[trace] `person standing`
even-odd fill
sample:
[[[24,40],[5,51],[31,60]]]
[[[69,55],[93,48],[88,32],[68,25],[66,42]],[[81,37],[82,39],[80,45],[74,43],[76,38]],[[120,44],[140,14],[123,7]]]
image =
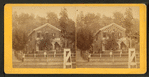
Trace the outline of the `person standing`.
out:
[[[47,57],[47,54],[45,50],[44,55],[44,57]]]
[[[25,54],[23,52],[22,58],[22,62],[24,62]]]

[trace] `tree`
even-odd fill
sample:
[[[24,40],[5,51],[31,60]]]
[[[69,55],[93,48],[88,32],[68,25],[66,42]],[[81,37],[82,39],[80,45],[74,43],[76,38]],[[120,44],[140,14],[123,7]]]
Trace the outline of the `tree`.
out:
[[[125,25],[124,24],[124,15],[122,13],[118,12],[114,12],[113,15],[114,19],[113,17],[113,22],[121,26]]]
[[[89,13],[85,15],[84,20],[84,24],[89,25],[95,22],[96,20],[96,15],[93,13]]]
[[[136,31],[139,35],[138,31],[139,33],[139,23],[140,25],[139,19],[135,18],[133,19],[132,20],[132,24],[133,22],[132,28],[133,29],[131,29],[133,33],[136,33]]]
[[[12,45],[14,50],[19,51],[24,49],[27,42],[27,34],[23,31],[19,29],[15,29],[14,31],[13,29],[12,40]]]
[[[90,49],[92,45],[93,41],[93,36],[89,28],[87,27],[82,27],[84,28],[80,28],[77,32],[77,48],[81,50],[81,51],[85,51]]]
[[[14,28],[21,29],[21,30],[26,32],[27,34],[31,32],[31,31],[37,27],[36,20],[34,14],[22,13],[18,15],[16,15],[18,16],[14,18],[16,19],[11,21],[14,23],[15,23],[17,24],[12,24],[13,29]],[[15,16],[15,15],[14,14],[14,16]]]
[[[67,43],[66,36],[67,35],[66,32],[66,27],[68,26],[67,21],[68,23],[68,18],[67,9],[66,8],[62,8],[60,13],[60,17],[61,16],[59,20],[61,29],[62,37],[64,38],[63,43],[64,47],[67,47]]]
[[[62,8],[61,13],[60,11],[60,16],[61,16],[59,20],[61,29],[62,36],[64,39],[64,47],[68,47],[68,43],[70,39],[71,42],[74,42],[75,36],[75,22],[71,19],[68,18],[67,9],[66,8]]]
[[[98,13],[97,15],[93,13],[88,13],[87,15],[86,13],[84,20],[85,24],[89,27],[92,33],[95,33],[101,26],[100,27],[100,22],[101,18],[100,20],[100,14]]]
[[[126,35],[129,36],[131,34],[132,30],[132,24],[133,26],[132,19],[133,19],[132,10],[131,8],[127,8],[125,14],[124,26],[125,25],[124,27],[126,28]]]
[[[37,27],[38,27],[46,23],[47,21],[48,20],[44,17],[39,16],[37,15],[35,19],[36,28]]]
[[[75,42],[75,22],[71,19],[69,19],[68,22],[68,26],[66,28],[66,34],[67,32],[66,38],[70,40],[71,42]]]
[[[59,21],[57,16],[58,15],[53,12],[48,12],[46,18],[47,16],[47,22],[50,23],[50,24],[55,26],[59,28]]]
[[[16,10],[12,15],[12,23],[13,29],[17,27],[18,25],[18,21],[17,23],[18,19],[18,16]]]
[[[81,11],[77,16],[76,20],[77,28],[78,29],[82,27],[83,25],[84,27],[83,23],[84,25],[84,17],[85,17],[83,13],[83,11]]]
[[[88,26],[90,29],[92,33],[95,33],[101,26],[100,25],[101,17],[100,19],[100,15],[98,12],[97,14],[91,13],[87,13],[85,16],[82,11],[77,15],[77,20],[76,18],[77,22],[77,29],[81,28],[83,26]],[[87,25],[84,25],[85,24]]]
[[[106,17],[108,16],[103,15],[101,19],[100,23],[102,27],[105,26],[106,26],[112,23],[113,21],[114,20],[110,17]]]

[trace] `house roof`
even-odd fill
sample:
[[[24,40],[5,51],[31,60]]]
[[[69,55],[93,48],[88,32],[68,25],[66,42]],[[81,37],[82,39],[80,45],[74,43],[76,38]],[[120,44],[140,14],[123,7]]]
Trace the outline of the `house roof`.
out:
[[[46,26],[47,26],[56,30],[61,31],[61,30],[54,26],[48,23],[47,23],[43,25],[32,30],[34,31],[30,32],[28,36],[32,34],[33,32],[38,30]]]
[[[122,27],[115,23],[112,23],[99,29],[94,35],[95,37],[97,33],[101,31],[106,29],[107,28],[112,26],[113,25],[114,25],[119,28],[123,30],[127,30],[126,29]]]

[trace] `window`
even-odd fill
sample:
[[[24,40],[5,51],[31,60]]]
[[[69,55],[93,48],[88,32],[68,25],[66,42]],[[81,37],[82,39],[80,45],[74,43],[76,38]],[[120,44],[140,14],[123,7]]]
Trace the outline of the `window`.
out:
[[[49,34],[48,32],[45,33],[47,37]]]
[[[118,37],[121,38],[122,36],[122,34],[120,33],[118,33]]]
[[[30,37],[30,41],[32,41],[32,37]]]
[[[106,36],[106,32],[103,32],[103,38],[107,37]]]
[[[37,38],[40,38],[41,36],[41,32],[37,32]]]
[[[96,42],[98,39],[98,34],[96,37]]]
[[[53,36],[55,36],[54,32],[52,35]]]

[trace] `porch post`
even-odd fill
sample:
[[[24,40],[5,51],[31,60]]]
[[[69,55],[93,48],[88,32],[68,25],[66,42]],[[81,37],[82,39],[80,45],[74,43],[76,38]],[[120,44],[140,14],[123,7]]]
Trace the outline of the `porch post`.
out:
[[[54,51],[55,47],[54,42],[52,42],[52,48]]]
[[[105,51],[105,46],[106,45],[102,44],[102,51]]]
[[[120,50],[121,47],[120,42],[119,44],[118,42],[119,48]]]
[[[36,51],[39,51],[38,42],[37,40],[36,47]]]

